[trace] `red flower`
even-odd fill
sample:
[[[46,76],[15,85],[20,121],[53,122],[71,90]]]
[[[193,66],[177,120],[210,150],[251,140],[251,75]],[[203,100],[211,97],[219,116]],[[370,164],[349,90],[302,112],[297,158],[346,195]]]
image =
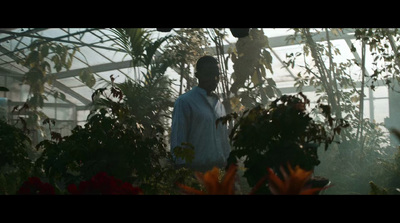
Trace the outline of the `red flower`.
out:
[[[89,180],[87,181],[81,181],[78,188],[75,184],[68,185],[67,189],[70,194],[121,194],[136,195],[143,194],[143,192],[140,188],[131,186],[133,185],[127,182],[123,182],[120,180],[108,175],[104,172],[100,172]]]
[[[17,194],[24,195],[53,195],[55,194],[55,190],[53,186],[51,184],[42,182],[38,177],[31,177],[26,181],[25,181],[17,192]]]

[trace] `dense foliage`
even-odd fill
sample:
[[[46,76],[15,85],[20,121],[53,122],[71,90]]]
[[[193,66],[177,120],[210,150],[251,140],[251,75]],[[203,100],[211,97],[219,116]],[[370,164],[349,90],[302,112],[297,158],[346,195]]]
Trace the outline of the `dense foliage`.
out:
[[[135,185],[140,185],[143,190],[148,193],[162,193],[166,187],[174,187],[173,183],[178,177],[185,178],[178,173],[186,174],[184,170],[175,170],[170,162],[171,156],[167,150],[162,136],[164,131],[161,125],[154,124],[146,129],[130,111],[130,107],[123,103],[121,90],[113,86],[108,97],[105,89],[100,89],[102,98],[96,99],[102,106],[96,108],[89,116],[88,121],[83,127],[79,126],[73,129],[70,136],[62,137],[54,135],[53,140],[45,140],[38,144],[37,148],[43,150],[41,157],[36,161],[36,168],[44,170],[44,174],[53,184],[60,183],[65,185],[82,181],[88,180],[97,173],[104,172],[112,176]]]
[[[0,120],[0,194],[11,194],[15,192],[19,184],[28,178],[32,173],[33,165],[36,155],[32,145],[31,140],[27,134],[22,130],[12,125],[8,124],[2,120]]]
[[[370,89],[370,96],[381,81],[389,88],[389,95],[394,92],[399,72],[398,52],[396,43],[399,39],[398,34],[398,29],[378,28],[359,28],[354,30],[355,42],[346,41],[354,57],[343,58],[338,48],[333,44],[332,39],[336,36],[340,35],[341,29],[322,29],[296,28],[293,35],[287,40],[305,44],[301,52],[288,54],[286,65],[292,68],[296,65],[303,69],[297,74],[295,86],[300,90],[306,86],[312,86],[316,89],[314,93],[323,102],[331,105],[333,115],[337,118],[342,117],[349,121],[350,126],[342,131],[340,137],[341,144],[333,146],[332,150],[322,153],[322,164],[316,168],[316,172],[331,179],[336,186],[329,189],[329,193],[338,194],[348,193],[353,194],[366,194],[369,189],[368,182],[372,180],[383,185],[391,185],[388,181],[395,180],[388,167],[394,164],[395,149],[391,145],[387,129],[398,123],[396,116],[391,114],[389,119],[385,120],[385,123],[378,123],[371,119],[364,117],[365,110],[364,105],[368,94],[365,90]],[[366,69],[366,58],[368,58],[368,49],[373,60],[371,70]],[[326,41],[318,42],[312,37],[316,35],[324,35]],[[313,64],[306,61],[309,56],[313,59]],[[354,72],[353,67],[360,68],[360,71]],[[360,51],[355,48],[361,47]]]
[[[329,143],[332,143],[336,134],[340,133],[341,129],[348,126],[347,122],[343,120],[334,120],[330,115],[329,106],[318,104],[316,109],[321,108],[326,122],[323,124],[315,122],[306,108],[309,104],[308,99],[301,93],[298,95],[284,95],[274,101],[266,108],[259,106],[245,111],[243,115],[239,117],[231,115],[220,119],[224,121],[233,117],[237,117],[236,121],[230,136],[231,141],[234,148],[228,160],[229,163],[234,163],[243,158],[244,166],[246,169],[244,176],[247,180],[250,186],[254,187],[260,179],[267,174],[267,168],[272,168],[279,172],[279,168],[288,164],[301,167],[302,169],[311,170],[320,163],[318,157],[317,150],[320,144],[324,143],[327,150]],[[259,192],[266,192],[264,189]]]
[[[215,45],[215,50],[221,66],[221,82],[219,89],[228,111],[241,111],[246,108],[242,115],[232,113],[219,121],[230,121],[232,131],[230,135],[233,150],[229,158],[229,164],[244,163],[244,177],[251,188],[257,188],[256,193],[270,193],[271,182],[260,185],[265,176],[273,176],[276,184],[289,184],[288,172],[293,177],[304,176],[301,185],[306,184],[314,171],[331,180],[334,185],[333,192],[338,194],[365,193],[370,189],[372,194],[398,193],[400,184],[400,149],[390,147],[387,135],[382,129],[383,125],[364,118],[363,111],[364,93],[351,77],[350,69],[354,64],[361,68],[361,86],[369,87],[374,91],[376,82],[382,79],[389,88],[393,90],[393,82],[399,75],[399,56],[396,43],[399,39],[396,29],[355,29],[355,36],[362,46],[360,61],[352,60],[336,63],[333,58],[341,52],[331,44],[330,35],[339,33],[341,29],[325,29],[315,32],[307,28],[296,28],[292,41],[297,41],[296,36],[301,38],[299,43],[304,44],[303,52],[288,55],[287,68],[295,66],[296,56],[312,57],[313,63],[305,62],[302,71],[297,76],[295,85],[299,91],[306,86],[316,87],[317,106],[309,110],[310,102],[302,93],[282,96],[273,79],[267,77],[267,72],[272,73],[272,57],[267,38],[260,29],[250,29],[249,34],[238,39],[234,48],[224,55],[223,40],[226,33],[224,29],[181,29],[175,37],[168,36],[154,40],[145,29],[112,29],[117,47],[132,57],[132,66],[136,68],[134,78],[126,75],[126,82],[115,84],[112,75],[109,86],[95,90],[90,114],[84,126],[77,126],[71,131],[71,135],[63,137],[50,129],[51,139],[40,142],[34,152],[31,140],[27,134],[28,128],[43,131],[43,125],[50,127],[55,121],[47,118],[41,110],[46,99],[44,85],[57,83],[55,76],[50,75],[53,67],[57,72],[70,68],[77,49],[43,40],[33,42],[29,47],[27,56],[18,62],[28,69],[23,78],[23,83],[30,85],[27,101],[19,111],[26,110],[25,117],[17,119],[23,130],[0,120],[0,194],[114,194],[181,194],[180,189],[175,185],[182,185],[196,194],[204,194],[190,170],[174,168],[166,145],[173,98],[172,81],[164,74],[168,68],[175,69],[180,76],[179,95],[196,84],[190,69],[210,45],[209,36]],[[197,176],[210,194],[222,193],[233,194],[234,177],[240,168],[231,166],[225,178],[219,183],[219,169]],[[373,72],[369,77],[365,70],[366,45],[374,57]],[[88,69],[79,75],[80,80],[89,87],[94,87],[95,79]],[[313,38],[316,32],[326,34],[326,43],[316,42]],[[66,99],[62,93],[50,90],[54,98]],[[228,62],[233,62],[234,73],[228,74]],[[194,156],[183,149],[181,156]],[[161,44],[167,44],[166,51],[161,50]],[[355,46],[351,45],[351,51],[356,52]],[[322,156],[318,151],[320,147],[324,152]],[[282,188],[274,188],[284,194]]]

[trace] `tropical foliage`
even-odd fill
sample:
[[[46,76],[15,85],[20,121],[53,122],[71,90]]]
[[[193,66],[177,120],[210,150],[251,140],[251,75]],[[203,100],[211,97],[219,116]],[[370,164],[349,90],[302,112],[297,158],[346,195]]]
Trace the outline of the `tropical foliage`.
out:
[[[237,97],[240,98],[241,104],[248,108],[255,107],[258,103],[267,104],[270,98],[273,98],[281,94],[277,88],[275,83],[271,78],[267,78],[267,70],[273,74],[272,65],[272,56],[268,49],[269,46],[268,39],[260,29],[251,29],[248,36],[243,38],[239,38],[236,44],[236,49],[231,53],[234,71],[232,75],[233,82],[229,90]],[[240,94],[238,90],[242,90]]]
[[[50,90],[46,90],[46,86],[52,86],[56,81],[55,73],[52,72],[54,68],[57,73],[64,69],[68,70],[72,64],[74,56],[80,49],[76,47],[70,48],[62,44],[38,39],[31,43],[28,48],[29,49],[28,54],[17,61],[16,62],[26,67],[28,70],[24,75],[22,81],[23,84],[27,84],[29,88],[28,96],[26,102],[23,106],[26,114],[25,123],[27,128],[33,130],[38,130],[42,137],[46,133],[40,123],[48,117],[42,110],[45,102],[48,99],[46,95],[51,94],[54,98],[58,98],[65,101],[65,95],[58,91]],[[85,77],[84,81],[89,87],[93,86],[93,75],[90,73],[86,72],[84,76]],[[91,83],[85,80],[92,80]]]
[[[282,95],[273,79],[272,56],[268,38],[261,29],[249,29],[248,35],[240,36],[227,52],[224,46],[227,29],[177,29],[174,35],[154,39],[148,30],[139,28],[112,28],[116,48],[131,57],[134,74],[121,83],[114,83],[115,77],[111,75],[109,85],[94,90],[90,112],[84,125],[75,127],[69,136],[63,136],[51,130],[56,121],[49,118],[41,111],[49,93],[55,98],[66,99],[64,94],[45,88],[57,82],[52,69],[58,72],[71,67],[75,53],[80,50],[44,40],[35,41],[29,47],[29,52],[18,62],[28,69],[21,82],[30,86],[26,103],[20,107],[15,106],[12,113],[19,117],[16,123],[8,124],[0,120],[0,194],[221,194],[230,195],[240,193],[237,187],[243,177],[249,186],[248,194],[317,194],[323,190],[332,193],[343,194],[347,193],[398,194],[400,183],[400,154],[398,148],[392,148],[382,124],[364,118],[363,114],[365,93],[363,89],[367,87],[374,91],[377,81],[383,81],[392,91],[400,73],[397,47],[398,39],[398,29],[355,29],[354,35],[361,45],[361,55],[359,59],[338,63],[333,59],[341,53],[332,43],[331,36],[340,34],[341,29],[323,29],[295,28],[293,37],[287,39],[303,44],[302,52],[289,53],[285,62],[288,69],[300,66],[295,85],[300,93],[293,95]],[[216,54],[221,67],[221,80],[218,91],[229,114],[218,121],[230,122],[231,133],[230,138],[233,148],[226,169],[215,169],[202,173],[175,167],[167,145],[170,118],[174,99],[195,85],[197,80],[191,74],[198,57],[212,53]],[[50,128],[51,138],[34,145],[29,137],[29,130],[36,129],[43,132],[46,127]],[[78,77],[86,86],[93,87],[96,81],[89,70],[84,70]],[[179,75],[179,90],[174,92],[171,79],[165,74],[168,68],[174,69]],[[369,75],[364,67],[368,48],[374,57],[373,74]],[[313,103],[301,92],[305,86],[314,86],[317,100]],[[360,68],[361,88],[356,83],[349,70],[355,65]],[[327,177],[335,185],[326,189],[327,180],[316,186],[315,173]],[[326,39],[325,43],[317,42],[312,36],[317,34],[324,34]],[[300,57],[313,59],[311,64],[305,59],[303,65],[297,65]],[[190,158],[193,154],[182,148],[180,155]],[[233,73],[227,73],[232,64]],[[359,181],[364,186],[356,188]],[[315,102],[315,109],[309,106]],[[356,51],[354,44],[350,50]]]
[[[353,59],[349,59],[345,62],[338,62],[334,59],[342,54],[333,44],[331,38],[335,35],[340,35],[341,29],[306,29],[294,29],[295,33],[288,41],[304,43],[303,51],[287,55],[287,66],[292,68],[299,63],[299,58],[304,58],[303,65],[297,65],[303,69],[297,76],[296,85],[300,91],[305,86],[312,86],[316,89],[315,93],[319,100],[329,104],[332,108],[332,115],[337,118],[344,118],[350,123],[349,128],[344,129],[338,139],[341,143],[333,146],[333,150],[323,153],[323,164],[316,171],[334,181],[341,186],[328,189],[333,193],[366,193],[368,189],[368,182],[372,179],[379,181],[386,181],[384,176],[388,174],[383,168],[375,168],[391,158],[396,150],[390,146],[389,136],[383,123],[377,123],[364,117],[364,104],[366,93],[364,89],[369,88],[374,91],[378,82],[382,80],[392,91],[396,74],[398,74],[397,49],[395,41],[397,30],[381,29],[355,29],[355,36],[361,47],[360,56]],[[373,74],[368,74],[365,63],[368,49],[373,57]],[[319,35],[324,34],[326,42],[317,42],[313,39],[313,35]],[[350,68],[355,66],[359,67],[361,72],[357,75],[352,73]],[[350,50],[357,55],[355,45],[349,41]],[[309,57],[313,59],[313,63],[306,62]],[[355,75],[360,83],[356,84]],[[389,73],[394,75],[385,75]],[[359,184],[355,182],[364,182]]]
[[[19,128],[13,125],[8,124],[2,120],[0,120],[0,194],[14,194],[18,188],[20,184],[33,174],[33,168],[34,162],[37,157],[28,134]]]
[[[169,177],[173,176],[171,172],[175,173],[175,177],[184,177],[177,173],[170,162],[171,158],[163,139],[163,128],[155,123],[145,128],[123,100],[122,91],[113,85],[110,90],[111,94],[107,94],[104,89],[99,89],[102,98],[98,98],[102,106],[92,111],[84,127],[78,126],[72,130],[71,136],[61,137],[56,135],[50,140],[45,140],[37,145],[37,149],[42,150],[41,157],[36,161],[37,170],[43,170],[43,174],[54,185],[66,185],[88,180],[97,173],[104,172],[112,176],[135,185],[141,185],[141,188],[149,194],[156,193],[164,193],[165,188],[170,186]]]
[[[233,115],[229,115],[218,120],[224,122],[233,118],[235,119],[235,125],[230,135],[233,149],[228,159],[228,163],[236,163],[240,160],[244,159],[243,163],[246,169],[244,176],[247,180],[250,186],[254,187],[261,178],[267,174],[268,167],[278,171],[280,166],[289,163],[309,171],[320,163],[317,152],[318,148],[321,144],[325,144],[325,151],[333,141],[336,135],[340,133],[342,128],[348,127],[348,123],[342,119],[338,120],[334,120],[331,116],[330,111],[330,107],[319,103],[314,110],[322,109],[321,115],[325,118],[324,124],[318,123],[311,118],[310,113],[307,109],[310,103],[306,96],[300,93],[298,96],[292,96],[284,95],[271,103],[267,108],[263,108],[261,105],[245,111],[241,116]],[[259,189],[259,193],[267,193],[267,187]]]

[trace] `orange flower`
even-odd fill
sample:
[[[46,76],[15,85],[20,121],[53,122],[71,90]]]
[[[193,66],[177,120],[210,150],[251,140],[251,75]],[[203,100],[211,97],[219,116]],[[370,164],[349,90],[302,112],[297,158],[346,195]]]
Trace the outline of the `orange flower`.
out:
[[[293,169],[290,165],[288,165],[289,173],[288,175],[281,166],[281,170],[284,179],[282,180],[277,176],[271,168],[268,168],[268,174],[267,178],[269,182],[269,187],[272,194],[281,195],[312,195],[317,193],[317,192],[327,188],[328,187],[316,188],[311,188],[305,184],[311,179],[312,171],[307,171],[297,166]]]
[[[237,165],[231,165],[228,169],[220,183],[219,177],[220,169],[216,167],[209,171],[205,173],[197,172],[195,174],[198,181],[204,185],[206,192],[195,189],[178,183],[177,185],[184,190],[187,194],[206,195],[234,195],[234,189],[235,177],[237,169]]]

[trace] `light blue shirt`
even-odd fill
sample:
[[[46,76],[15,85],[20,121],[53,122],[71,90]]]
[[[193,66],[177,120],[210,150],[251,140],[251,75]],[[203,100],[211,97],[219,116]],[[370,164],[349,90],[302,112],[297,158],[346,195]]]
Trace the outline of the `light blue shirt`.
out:
[[[195,157],[191,164],[187,165],[196,171],[205,171],[210,170],[214,167],[224,168],[227,163],[227,159],[231,150],[228,138],[228,131],[227,126],[220,123],[216,124],[216,119],[226,115],[225,108],[216,95],[212,95],[215,97],[214,106],[208,101],[206,91],[200,87],[196,86],[178,98],[175,103],[172,117],[171,138],[171,151],[173,155],[173,149],[177,146],[181,146],[181,143],[189,143],[194,146],[195,153]],[[176,164],[183,164],[186,162],[179,158],[175,158]]]

